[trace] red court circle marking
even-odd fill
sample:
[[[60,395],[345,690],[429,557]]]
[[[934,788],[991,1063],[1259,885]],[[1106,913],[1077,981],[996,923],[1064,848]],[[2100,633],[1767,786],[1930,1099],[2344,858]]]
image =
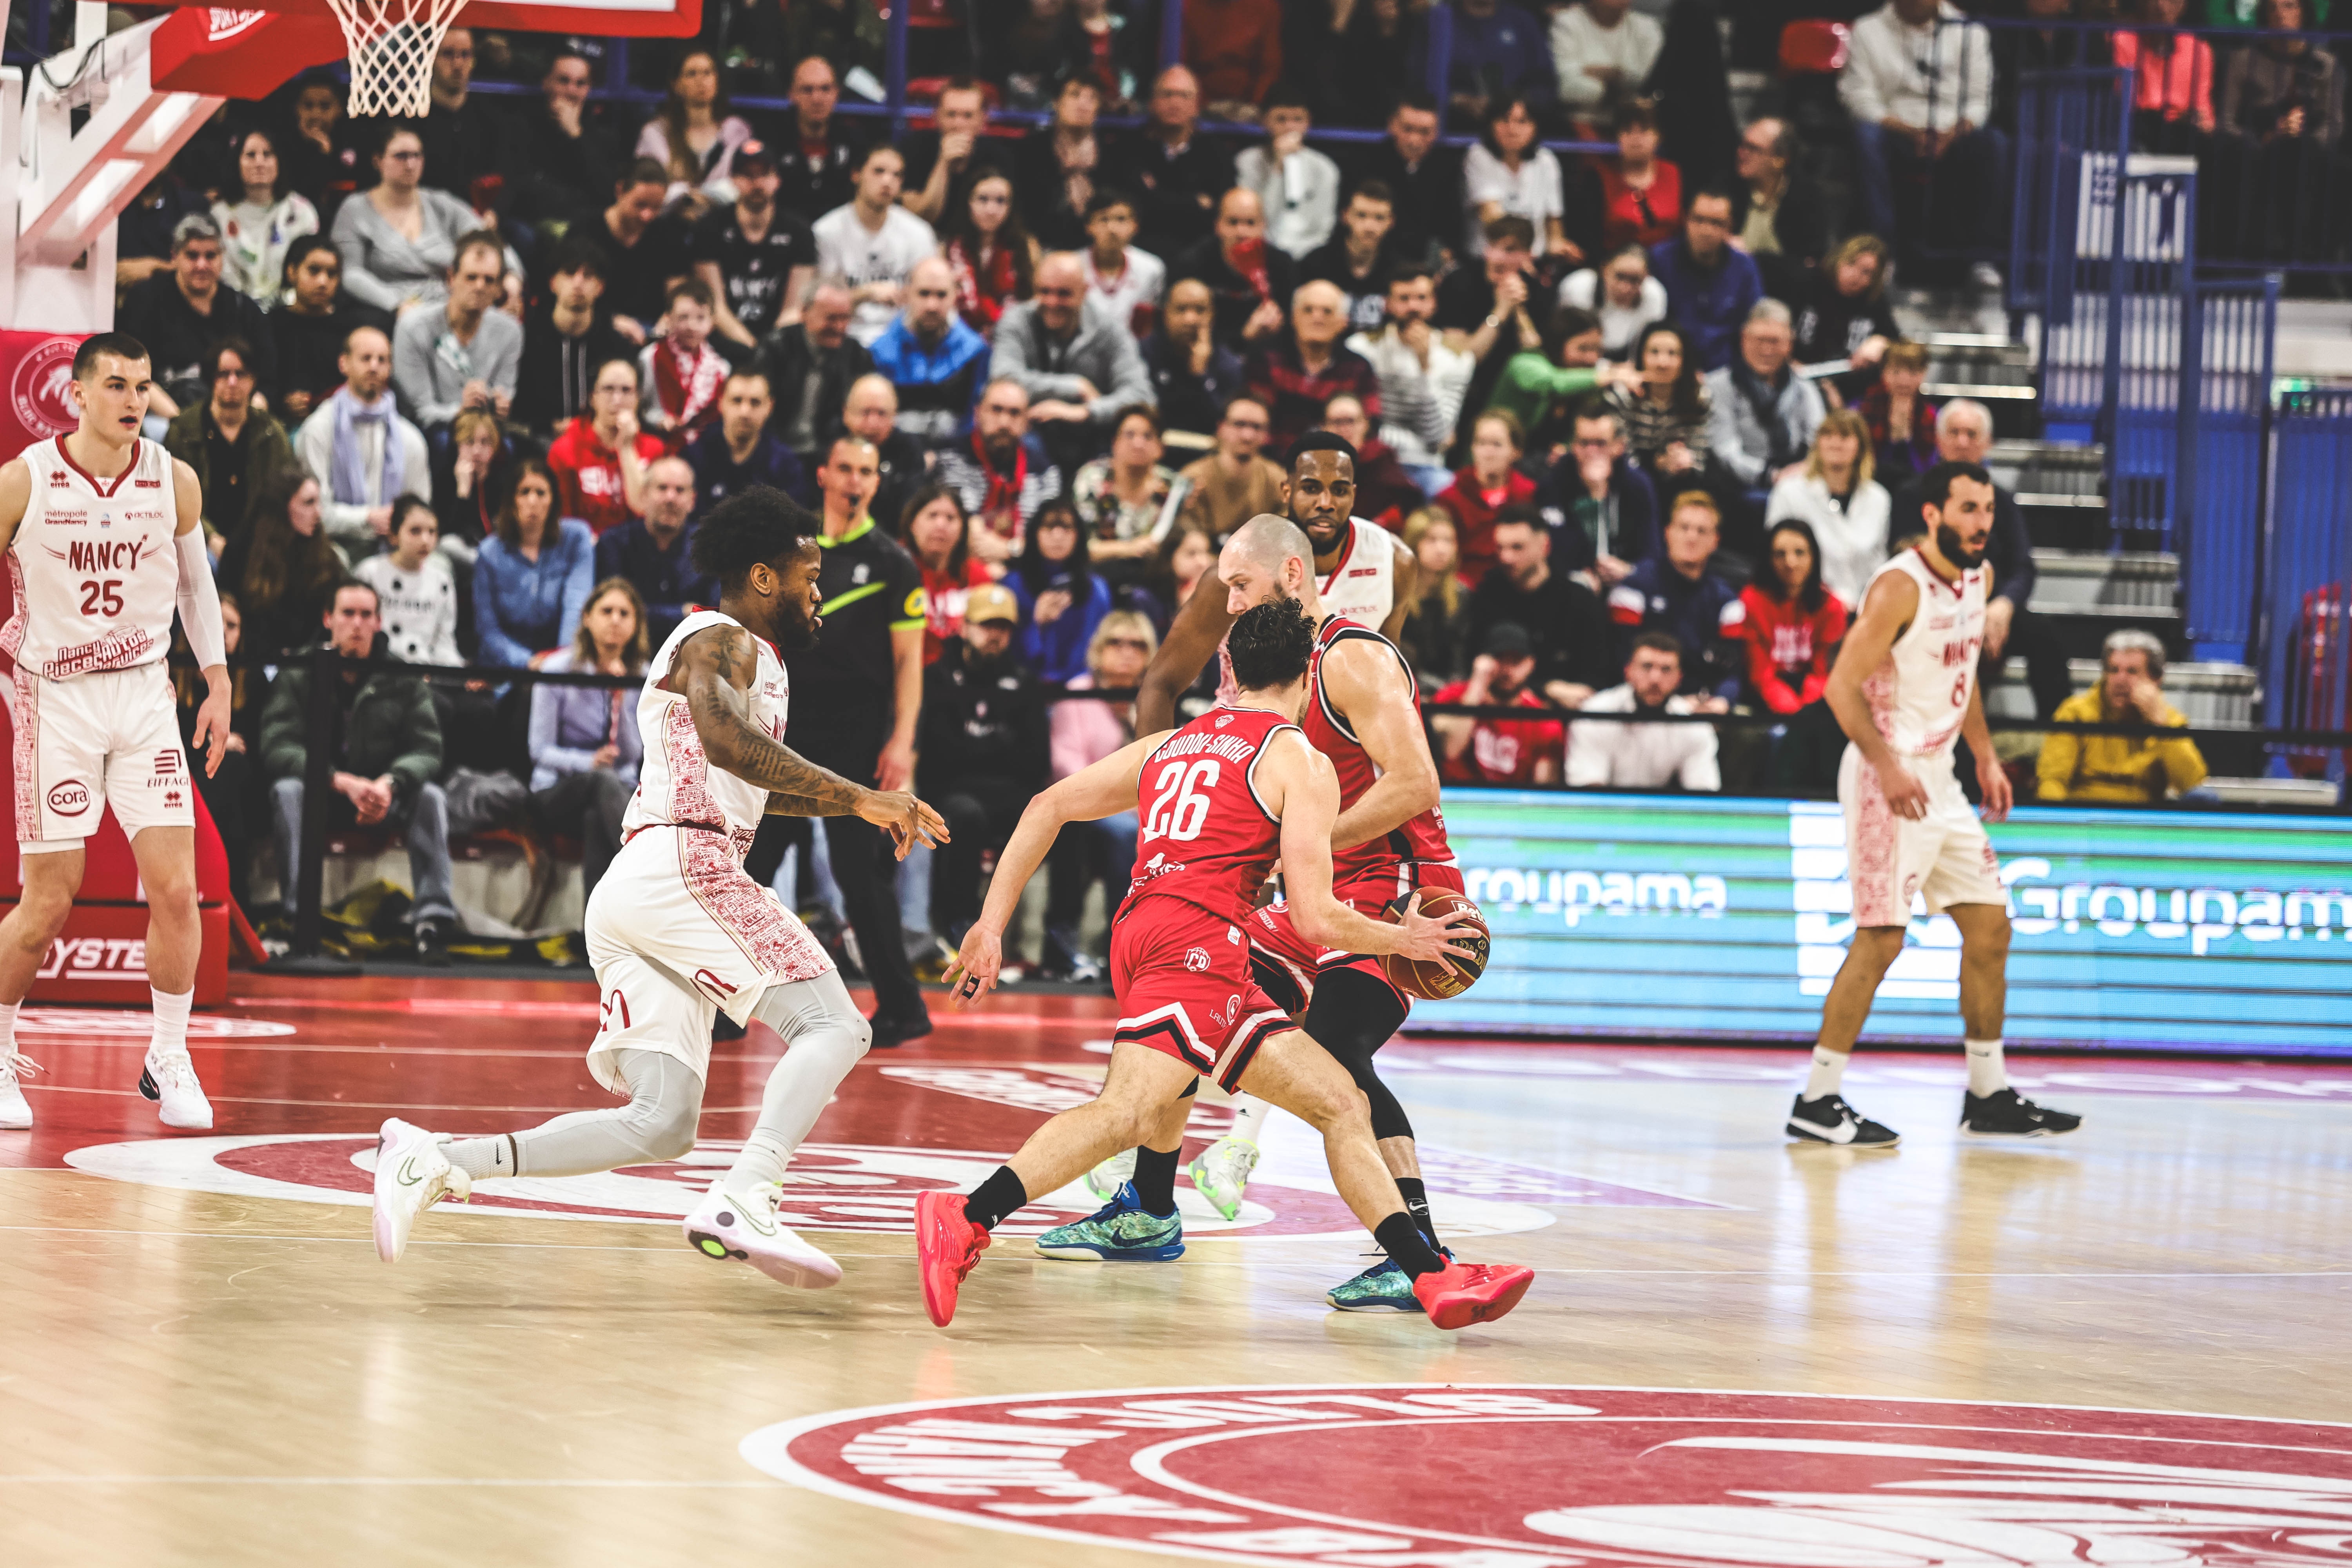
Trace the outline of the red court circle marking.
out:
[[[1974,1568],[2091,1563],[2285,1568],[2352,1563],[2352,1426],[2221,1415],[1973,1402],[1517,1384],[1268,1385],[1098,1391],[936,1402],[827,1413],[758,1430],[740,1446],[745,1460],[770,1475],[836,1497],[990,1529],[1222,1561],[1387,1568]]]

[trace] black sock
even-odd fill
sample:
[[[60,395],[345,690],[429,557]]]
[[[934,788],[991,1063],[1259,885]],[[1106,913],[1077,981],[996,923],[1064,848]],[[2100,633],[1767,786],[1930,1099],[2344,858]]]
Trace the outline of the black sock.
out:
[[[1156,1216],[1165,1216],[1174,1213],[1173,1182],[1181,1157],[1181,1144],[1178,1150],[1162,1152],[1145,1147],[1138,1148],[1132,1183],[1144,1211]]]
[[[1009,1165],[1002,1165],[968,1196],[965,1214],[968,1220],[986,1230],[992,1230],[1028,1202],[1028,1194],[1023,1182]]]
[[[1416,1177],[1396,1177],[1395,1181],[1407,1209],[1418,1227],[1433,1247],[1439,1246],[1423,1179]]]
[[[1410,1215],[1401,1211],[1383,1219],[1374,1229],[1374,1237],[1391,1260],[1414,1278],[1443,1271],[1447,1264],[1423,1235]]]

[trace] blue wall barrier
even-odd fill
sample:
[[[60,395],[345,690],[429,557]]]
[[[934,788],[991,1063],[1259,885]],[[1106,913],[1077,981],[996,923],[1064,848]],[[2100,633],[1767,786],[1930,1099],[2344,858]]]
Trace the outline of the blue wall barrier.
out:
[[[1409,1028],[1631,1038],[1810,1040],[1852,930],[1841,815],[1825,803],[1466,790],[1446,792],[1445,820],[1468,887],[1494,931],[1494,962],[1473,990],[1452,1001],[1415,1004]],[[2340,822],[2231,814],[2174,815],[2033,807],[1990,829],[2014,918],[2007,1037],[2023,1043],[2138,1050],[2352,1056],[2352,831]],[[1866,1040],[1957,1040],[1958,935],[1948,920],[1920,916],[1880,993]]]

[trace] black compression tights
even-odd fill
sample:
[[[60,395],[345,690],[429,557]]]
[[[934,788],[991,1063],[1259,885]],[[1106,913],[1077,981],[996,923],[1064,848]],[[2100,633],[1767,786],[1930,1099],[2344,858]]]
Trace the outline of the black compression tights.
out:
[[[1307,1033],[1341,1063],[1368,1099],[1374,1139],[1412,1138],[1412,1125],[1401,1104],[1374,1071],[1373,1057],[1404,1022],[1406,1009],[1393,990],[1381,980],[1355,970],[1337,969],[1319,977],[1303,1022]]]

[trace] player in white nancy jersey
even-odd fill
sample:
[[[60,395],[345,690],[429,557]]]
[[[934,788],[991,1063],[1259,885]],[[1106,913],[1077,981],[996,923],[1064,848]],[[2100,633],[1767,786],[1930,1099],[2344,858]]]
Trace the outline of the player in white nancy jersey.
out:
[[[0,638],[16,668],[6,694],[13,726],[16,826],[24,887],[20,904],[0,922],[0,1130],[31,1126],[18,1076],[36,1066],[14,1051],[16,1014],[69,913],[84,876],[84,845],[110,805],[131,847],[150,912],[145,953],[154,1023],[139,1087],[172,1128],[209,1130],[213,1118],[184,1044],[202,942],[195,880],[194,788],[165,665],[176,608],[209,689],[193,731],[211,774],[222,763],[230,726],[223,618],[200,524],[202,500],[194,470],[138,434],[151,400],[152,364],[145,346],[123,333],[89,337],[76,353],[70,393],[80,416],[77,430],[29,447],[0,468],[0,549],[5,550],[14,608]]]
[[[1350,513],[1355,496],[1354,446],[1326,430],[1303,436],[1291,450],[1283,488],[1285,515],[1306,532],[1314,550],[1318,587],[1325,611],[1377,629],[1393,642],[1418,593],[1418,560],[1399,536]],[[1220,665],[1220,700],[1232,697],[1234,683],[1223,653],[1223,639],[1235,617],[1223,585],[1213,574],[1181,608],[1140,685],[1136,721],[1164,730],[1181,723],[1174,704],[1214,655]]]
[[[2035,1106],[2009,1086],[2002,1057],[2005,965],[2011,938],[2007,898],[1990,837],[1962,792],[1954,766],[1955,742],[1965,736],[1976,765],[1987,819],[2000,821],[2011,805],[2011,788],[1994,753],[1977,679],[1990,569],[1982,563],[1994,520],[1995,492],[1990,473],[1974,463],[1941,462],[1922,477],[1924,540],[1881,567],[1871,582],[1829,681],[1828,699],[1849,740],[1838,778],[1855,931],[1828,994],[1809,1078],[1785,1124],[1792,1138],[1864,1148],[1893,1148],[1899,1135],[1854,1111],[1840,1092],[1843,1075],[1882,979],[1904,947],[1916,897],[1928,914],[1948,914],[1962,936],[1959,1002],[1969,1063],[1960,1126],[1973,1136],[2027,1137],[2072,1132],[2080,1117]]]
[[[818,626],[818,521],[773,489],[751,486],[705,515],[692,546],[696,570],[720,582],[719,608],[688,615],[651,661],[636,711],[644,745],[639,785],[625,817],[625,840],[586,909],[586,936],[600,990],[601,1026],[586,1058],[600,1085],[631,1098],[627,1107],[569,1113],[526,1131],[453,1140],[395,1119],[383,1122],[374,1179],[375,1237],[380,1256],[396,1262],[417,1216],[445,1194],[465,1200],[475,1178],[580,1174],[681,1158],[694,1147],[716,1014],[768,1023],[789,1047],[769,1079],[758,1121],[731,1169],[717,1180],[682,1223],[688,1244],[714,1258],[746,1261],[785,1284],[821,1289],[839,1280],[839,1266],[781,1223],[776,1212],[784,1167],[872,1037],[832,963],[804,927],[741,868],[762,815],[857,816],[891,832],[901,858],[915,842],[944,842],[943,820],[908,792],[871,790],[812,764],[783,745],[789,686],[777,652],[814,647]]]

